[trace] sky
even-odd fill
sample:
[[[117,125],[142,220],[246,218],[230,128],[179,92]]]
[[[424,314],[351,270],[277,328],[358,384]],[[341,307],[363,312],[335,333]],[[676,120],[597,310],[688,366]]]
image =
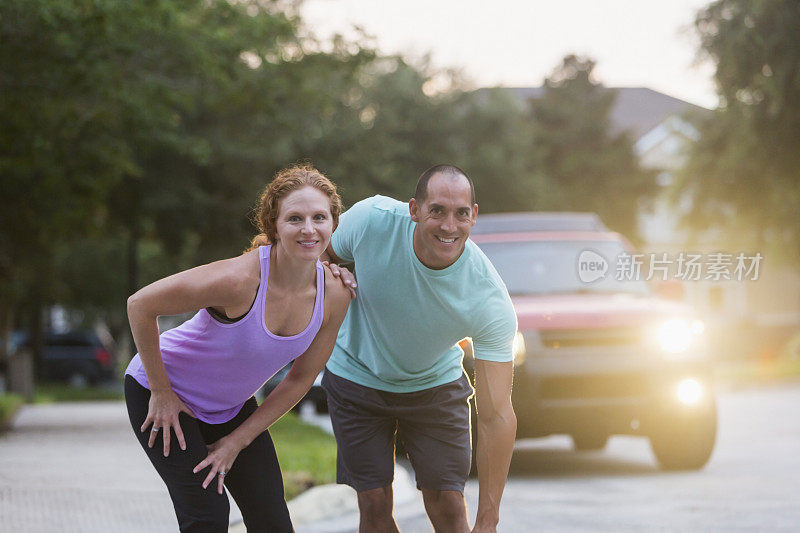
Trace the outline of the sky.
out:
[[[460,68],[476,86],[539,86],[568,53],[589,56],[596,61],[595,77],[607,87],[647,87],[705,107],[714,107],[717,103],[713,80],[713,65],[707,62],[696,65],[697,38],[691,27],[696,11],[709,4],[709,0],[559,0],[546,2],[533,0],[305,0],[300,12],[310,30],[319,37],[327,37],[336,32],[351,36],[353,26],[358,25],[375,38],[379,49],[386,53],[400,53],[413,60],[430,53],[434,68]]]

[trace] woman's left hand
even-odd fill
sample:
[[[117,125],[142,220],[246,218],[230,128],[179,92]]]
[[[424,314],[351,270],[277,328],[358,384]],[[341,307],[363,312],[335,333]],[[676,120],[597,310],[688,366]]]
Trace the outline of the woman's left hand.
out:
[[[235,460],[242,448],[236,441],[228,436],[227,436],[207,446],[210,454],[192,470],[194,474],[210,466],[212,466],[202,485],[204,489],[210,484],[215,476],[218,478],[218,492],[222,495],[225,475],[229,472]]]

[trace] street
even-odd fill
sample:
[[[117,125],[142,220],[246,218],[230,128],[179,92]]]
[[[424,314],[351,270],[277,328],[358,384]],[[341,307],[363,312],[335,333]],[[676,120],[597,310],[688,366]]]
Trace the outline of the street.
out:
[[[706,469],[698,472],[660,472],[645,439],[614,437],[604,452],[572,453],[567,439],[560,437],[520,442],[501,509],[500,532],[560,531],[631,531],[654,530],[679,531],[791,531],[800,529],[800,383],[764,389],[749,389],[719,395],[720,430],[717,447]],[[18,533],[62,532],[150,532],[175,530],[175,519],[166,491],[133,437],[121,402],[87,402],[26,406],[18,416],[13,430],[0,436],[0,530]],[[395,512],[402,531],[413,533],[431,531],[418,491],[407,491]],[[298,533],[351,532],[357,528],[358,514],[354,512],[304,526],[296,515]],[[471,520],[477,507],[477,480],[470,480],[466,491]],[[337,504],[342,511],[354,507]]]
[[[559,531],[800,531],[800,383],[765,389],[753,389],[719,394],[719,431],[716,449],[708,465],[699,472],[663,472],[657,469],[647,440],[633,437],[613,437],[604,452],[572,452],[568,437],[557,437],[519,442],[503,499],[499,532]],[[432,531],[419,499],[398,508],[396,514],[401,531],[414,532]],[[329,524],[318,524],[297,530],[306,533],[317,531],[353,531],[358,519],[351,515],[338,520],[339,528]],[[466,492],[471,521],[477,507],[477,480],[470,480]]]

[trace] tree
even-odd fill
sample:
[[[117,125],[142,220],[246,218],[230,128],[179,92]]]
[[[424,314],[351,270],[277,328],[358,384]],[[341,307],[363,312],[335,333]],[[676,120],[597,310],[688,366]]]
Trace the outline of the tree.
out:
[[[794,0],[717,0],[697,14],[695,26],[701,40],[700,57],[714,62],[720,105],[713,115],[696,124],[701,135],[692,148],[689,161],[680,181],[681,188],[689,192],[694,202],[684,221],[695,229],[720,228],[737,237],[742,245],[770,246],[777,256],[795,261],[800,253],[800,149],[800,31],[800,4]]]
[[[362,56],[357,68],[336,83],[328,83],[341,98],[327,107],[325,115],[313,125],[314,136],[308,136],[301,150],[342,186],[342,194],[347,205],[376,193],[407,200],[412,194],[417,178],[426,168],[439,163],[455,164],[466,170],[475,182],[478,201],[483,212],[532,209],[539,197],[530,163],[529,124],[519,103],[501,90],[472,91],[465,88],[457,72],[432,71],[427,64],[413,65],[398,56],[375,55]],[[430,88],[435,84],[447,90],[435,91]]]
[[[10,329],[21,313],[29,315],[35,334],[42,306],[51,299],[56,278],[52,252],[55,244],[76,233],[85,234],[97,229],[106,192],[133,166],[131,152],[125,141],[125,126],[113,103],[119,83],[108,57],[103,27],[109,23],[102,10],[92,10],[87,2],[60,2],[10,0],[2,3],[0,13],[0,117],[0,178],[3,192],[0,196],[0,304],[5,330]],[[92,39],[98,40],[104,46],[91,46]]]
[[[482,213],[536,210],[547,204],[548,193],[541,171],[541,154],[532,148],[534,127],[528,116],[526,102],[521,102],[504,88],[491,88],[458,93],[451,105],[449,113],[454,119],[449,139],[458,165],[469,170],[475,184],[477,198]]]
[[[547,201],[550,209],[589,211],[597,212],[608,226],[637,240],[637,215],[641,203],[649,200],[656,191],[653,173],[640,167],[633,149],[633,143],[626,133],[611,134],[609,116],[616,94],[593,80],[592,74],[595,64],[592,60],[571,55],[564,58],[563,62],[545,82],[543,95],[531,101],[532,116],[536,126],[534,147],[543,157],[542,167],[552,194]]]
[[[0,176],[3,193],[0,199],[0,311],[6,331],[24,312],[36,339],[42,306],[56,301],[107,304],[110,295],[87,287],[92,281],[69,267],[84,257],[118,257],[128,242],[128,284],[113,300],[124,303],[124,296],[138,287],[139,242],[144,238],[156,243],[165,256],[184,257],[183,248],[214,222],[206,215],[225,211],[218,206],[237,192],[238,183],[253,184],[249,174],[243,181],[234,170],[263,163],[265,156],[252,158],[254,136],[273,129],[267,119],[278,105],[272,97],[281,77],[271,75],[288,61],[280,54],[297,40],[297,21],[274,8],[275,3],[177,0],[136,1],[108,0],[10,0],[0,4],[0,123]],[[229,132],[250,131],[249,125],[257,125],[246,144],[228,143]],[[107,269],[118,275],[125,272],[125,263],[111,263]],[[245,106],[256,103],[246,116]],[[239,119],[253,116],[249,124]],[[243,136],[233,134],[233,143]]]

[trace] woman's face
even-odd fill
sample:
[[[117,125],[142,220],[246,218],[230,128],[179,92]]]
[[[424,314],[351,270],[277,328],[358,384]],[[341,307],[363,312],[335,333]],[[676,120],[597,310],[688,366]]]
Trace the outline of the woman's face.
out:
[[[334,228],[329,199],[323,192],[311,186],[307,186],[290,193],[279,201],[276,228],[278,244],[291,256],[300,259],[316,261],[327,248]]]

